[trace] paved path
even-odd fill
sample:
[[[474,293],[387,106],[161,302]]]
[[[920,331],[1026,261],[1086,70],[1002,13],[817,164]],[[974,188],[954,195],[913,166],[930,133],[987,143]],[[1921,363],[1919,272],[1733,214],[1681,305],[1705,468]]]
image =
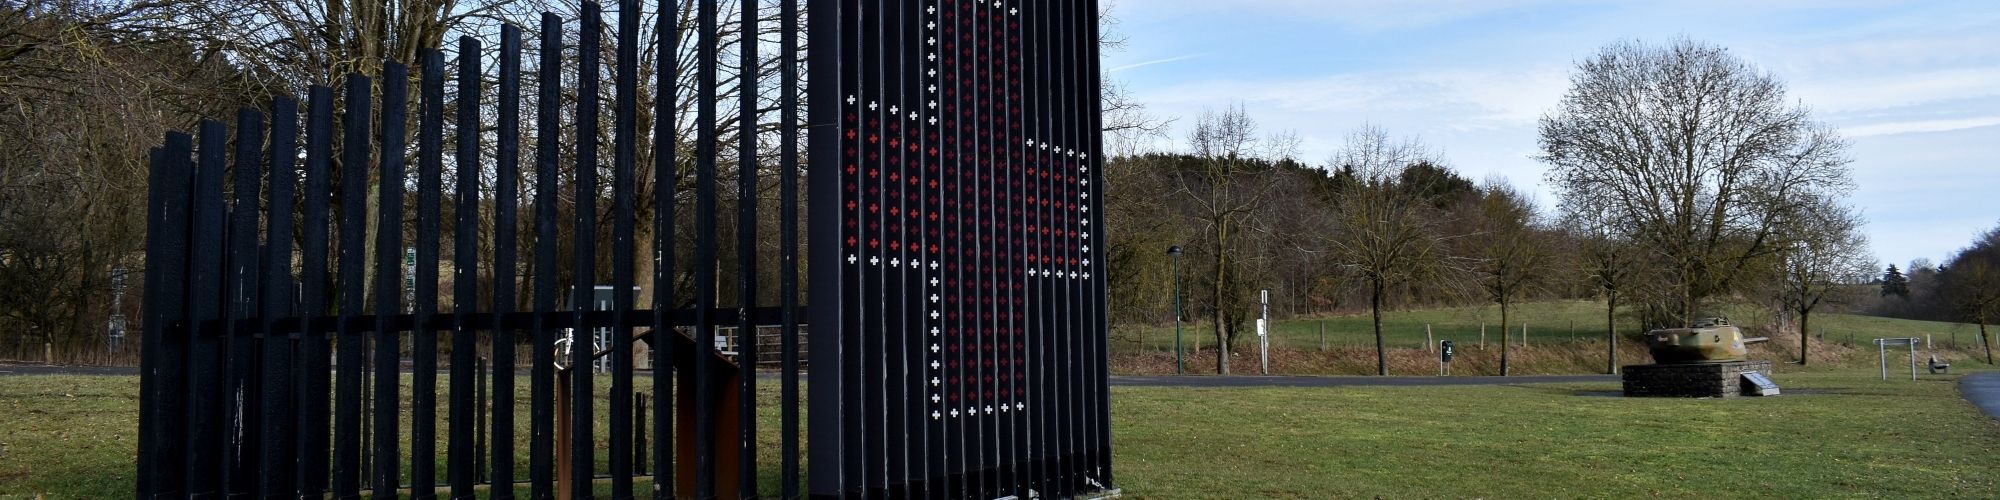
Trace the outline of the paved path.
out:
[[[1985,372],[1964,376],[1959,383],[1959,388],[1964,397],[1993,418],[2000,419],[2000,372]]]
[[[17,375],[138,375],[140,370],[136,367],[69,366],[58,366],[31,364],[0,364],[0,376]]]
[[[1615,382],[1621,379],[1615,375],[1565,375],[1501,377],[1481,376],[1448,377],[1416,376],[1369,377],[1363,376],[1204,376],[1111,376],[1110,383],[1114,386],[1241,387],[1304,387],[1488,385],[1599,382]]]

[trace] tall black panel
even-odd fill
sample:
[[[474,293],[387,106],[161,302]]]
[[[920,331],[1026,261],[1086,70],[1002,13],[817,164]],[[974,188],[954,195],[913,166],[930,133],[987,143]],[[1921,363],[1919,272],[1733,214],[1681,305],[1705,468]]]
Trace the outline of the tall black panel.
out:
[[[1095,70],[1095,4],[1088,1],[925,0],[921,1],[823,0],[810,3],[809,18],[828,22],[815,27],[812,53],[811,122],[839,125],[811,135],[809,255],[813,367],[810,484],[813,496],[1003,497],[1072,496],[1109,489],[1107,395],[1102,356],[1104,291],[1091,244],[1098,201],[1090,196],[1097,146]]]

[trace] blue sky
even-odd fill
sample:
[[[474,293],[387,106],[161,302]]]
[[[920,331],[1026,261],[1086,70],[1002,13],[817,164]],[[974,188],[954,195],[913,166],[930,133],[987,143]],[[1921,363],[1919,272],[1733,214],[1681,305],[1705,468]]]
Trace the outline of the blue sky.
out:
[[[1108,0],[1124,49],[1105,54],[1105,67],[1155,114],[1180,120],[1155,147],[1171,148],[1201,111],[1241,103],[1265,132],[1294,131],[1304,160],[1324,161],[1350,131],[1364,124],[1379,125],[1395,136],[1420,138],[1474,181],[1500,177],[1535,194],[1545,209],[1553,206],[1536,154],[1535,120],[1559,100],[1574,62],[1619,39],[1660,43],[1680,35],[1720,45],[1790,84],[1791,95],[1852,141],[1853,176],[1858,185],[1851,200],[1870,219],[1866,231],[1877,259],[1900,266],[1916,258],[1942,259],[2000,221],[2000,62],[2000,1],[1915,2],[1826,0],[1624,2],[1563,0]]]

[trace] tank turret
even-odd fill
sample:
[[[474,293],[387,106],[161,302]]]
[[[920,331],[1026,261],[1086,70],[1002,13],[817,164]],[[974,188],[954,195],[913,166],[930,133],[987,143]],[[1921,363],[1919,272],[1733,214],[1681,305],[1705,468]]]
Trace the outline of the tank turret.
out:
[[[1747,344],[1768,341],[1765,337],[1744,337],[1738,328],[1729,324],[1726,318],[1707,318],[1688,328],[1658,329],[1647,333],[1646,339],[1650,352],[1656,363],[1665,364],[1706,363],[1741,361],[1747,360]]]

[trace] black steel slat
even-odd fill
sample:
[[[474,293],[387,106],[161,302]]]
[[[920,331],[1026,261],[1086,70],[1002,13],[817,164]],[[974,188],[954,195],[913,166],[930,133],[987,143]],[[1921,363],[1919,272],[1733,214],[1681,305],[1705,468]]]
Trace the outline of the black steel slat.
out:
[[[653,134],[654,155],[653,174],[654,225],[653,256],[652,327],[656,330],[667,329],[676,266],[675,253],[675,212],[678,178],[676,123],[679,73],[678,57],[680,42],[678,0],[660,0],[654,32],[662,38],[657,58]],[[657,334],[650,345],[654,370],[652,376],[652,428],[655,439],[652,474],[655,483],[653,498],[662,500],[675,497],[674,375],[674,343]]]
[[[561,98],[561,82],[562,22],[554,13],[543,13],[541,23],[540,64],[537,79],[537,126],[535,208],[535,260],[533,268],[534,290],[533,306],[535,321],[531,357],[531,411],[530,470],[533,496],[539,499],[554,496],[554,407],[554,329],[543,323],[556,313],[556,256],[559,125]]]
[[[294,314],[317,316],[329,314],[326,294],[328,287],[330,177],[333,158],[333,88],[314,85],[309,91],[306,125],[307,137],[301,225],[301,252],[300,307]],[[329,431],[332,389],[328,337],[324,329],[307,327],[301,330],[299,354],[298,444],[297,449],[299,474],[298,483],[301,496],[322,497],[328,486]]]
[[[853,390],[847,383],[852,379],[844,333],[852,319],[843,315],[845,282],[848,266],[843,260],[850,246],[840,241],[850,230],[843,227],[844,219],[852,211],[842,208],[844,185],[849,176],[843,150],[848,141],[841,135],[850,129],[846,116],[853,108],[845,103],[847,75],[853,68],[842,49],[856,14],[847,6],[855,0],[808,0],[806,16],[824,21],[808,33],[812,63],[807,69],[808,121],[814,128],[807,138],[808,164],[814,166],[807,174],[808,220],[806,253],[809,304],[821,304],[806,316],[817,332],[806,339],[811,370],[807,375],[807,413],[814,416],[806,424],[811,446],[806,448],[807,493],[819,497],[842,495],[850,469],[844,450],[851,448],[846,423],[851,413],[845,395]]]
[[[351,318],[363,312],[366,197],[368,190],[370,150],[369,142],[372,119],[372,85],[368,77],[349,74],[346,83],[346,110],[343,117],[343,158],[340,166],[342,207],[339,234],[338,280],[340,301],[338,312],[342,318]],[[334,497],[349,498],[359,495],[363,477],[361,424],[363,380],[362,365],[368,339],[363,336],[363,330],[343,321],[337,328],[337,366],[334,428]]]
[[[458,321],[452,333],[449,421],[447,448],[448,479],[453,497],[464,498],[474,495],[473,486],[478,481],[477,460],[473,423],[480,417],[474,411],[480,403],[476,390],[478,347],[478,331],[467,327],[462,320],[479,311],[478,243],[480,219],[479,179],[481,172],[479,111],[481,98],[482,72],[479,41],[468,36],[459,38],[456,118],[455,122],[456,198],[454,233],[453,273],[454,295],[453,314]]]
[[[373,422],[372,485],[374,496],[381,497],[395,496],[401,483],[400,428],[400,374],[401,369],[400,332],[390,327],[383,315],[401,310],[401,262],[403,243],[403,190],[406,177],[403,154],[405,147],[408,69],[400,63],[384,63],[381,87],[382,100],[378,142],[381,152],[378,163],[378,193],[375,252],[375,308],[378,320],[374,330],[374,382],[370,389],[373,394]]]
[[[193,145],[191,136],[179,132],[166,134],[162,147],[156,151],[149,177],[148,230],[145,282],[142,396],[138,497],[172,497],[181,495],[187,482],[182,472],[171,467],[187,453],[183,389],[187,383],[186,360],[190,337],[185,330],[169,325],[185,319],[189,267],[190,189],[195,171],[189,160]]]
[[[515,310],[517,297],[518,249],[518,183],[519,175],[521,32],[518,27],[508,24],[501,27],[494,207],[493,308],[496,319]],[[515,328],[496,328],[492,335],[493,368],[492,372],[493,404],[491,447],[491,482],[497,485],[511,485],[514,481],[515,435]],[[492,490],[495,498],[512,498],[514,489],[510,486]]]
[[[259,202],[262,189],[264,115],[252,109],[244,108],[238,112],[231,193],[234,199],[229,208],[222,305],[226,319],[236,320],[254,317],[257,313],[258,242]],[[254,435],[260,419],[254,376],[257,367],[254,337],[257,333],[253,325],[239,325],[232,321],[224,331],[226,345],[223,398],[226,442],[222,454],[224,469],[224,491],[230,495],[255,495],[258,481],[257,442]]]
[[[261,273],[262,313],[267,322],[293,313],[291,278],[296,172],[298,122],[296,101],[281,97],[273,101],[270,131],[270,164],[268,176],[266,242]],[[275,334],[268,328],[259,328],[262,332],[261,407],[258,462],[264,466],[260,473],[259,496],[296,496],[297,462],[294,455],[296,412],[292,397],[296,390],[293,380],[294,342],[290,335]]]
[[[741,17],[739,27],[739,88],[738,167],[737,272],[739,297],[738,362],[743,372],[738,401],[738,490],[741,497],[756,497],[758,484],[756,415],[757,407],[755,366],[758,360],[757,329],[747,311],[757,306],[757,225],[758,133],[759,62],[758,57],[759,14],[757,1],[741,1]]]
[[[1086,271],[1095,274],[1087,291],[1095,316],[1086,327],[1094,344],[1095,351],[1087,363],[1096,373],[1088,387],[1096,399],[1092,414],[1096,435],[1094,464],[1098,478],[1107,489],[1115,487],[1111,468],[1110,403],[1108,385],[1109,346],[1108,341],[1109,324],[1107,298],[1109,273],[1102,271],[1108,261],[1102,244],[1088,246],[1093,250],[1083,252],[1085,258],[1097,264],[1086,265]],[[1081,177],[1090,180],[1090,186],[1103,186],[1102,104],[1101,33],[1099,0],[1083,0],[1082,16],[1086,24],[1087,36],[1082,48],[1086,65],[1082,73],[1087,75],[1086,100],[1079,108],[1087,117],[1084,124],[1087,135],[1085,150],[1088,154],[1083,163],[1091,168]],[[1098,241],[1107,241],[1109,229],[1104,223],[1102,194],[1085,202],[1091,211],[1085,216],[1098,236]]]
[[[800,498],[800,424],[798,319],[796,315],[799,291],[798,258],[798,168],[799,99],[798,58],[798,1],[781,1],[781,21],[780,128],[780,210],[779,231],[781,342],[781,451],[781,498]]]
[[[187,319],[198,324],[203,321],[222,319],[222,304],[225,213],[223,195],[226,129],[222,123],[210,120],[201,122],[193,191],[191,258],[187,299]],[[225,391],[222,366],[227,341],[221,335],[190,329],[191,345],[188,362],[189,375],[184,396],[188,402],[184,433],[188,438],[183,464],[222,464],[225,419],[222,396]],[[218,495],[222,493],[223,467],[185,467],[185,481],[188,495]]]
[[[638,58],[639,4],[637,0],[620,0],[616,49],[614,120],[613,198],[612,271],[612,308],[615,323],[624,324],[632,305],[635,206],[633,192],[636,149]],[[614,328],[610,339],[612,354],[612,377],[609,406],[609,458],[612,478],[612,497],[617,499],[631,498],[633,489],[632,437],[633,345],[631,337],[624,328]]]
[[[696,231],[694,292],[696,296],[696,323],[693,336],[695,340],[693,383],[696,389],[694,411],[697,464],[694,495],[700,499],[715,496],[715,465],[709,457],[715,456],[715,423],[713,414],[716,396],[711,377],[715,318],[709,311],[715,303],[715,178],[717,157],[716,100],[718,41],[716,21],[718,5],[714,2],[700,2],[697,17],[698,80],[697,85]]]
[[[435,48],[419,50],[419,85],[420,101],[418,143],[417,219],[412,300],[411,306],[417,323],[411,334],[410,356],[412,361],[410,464],[411,495],[419,499],[434,497],[436,488],[437,357],[438,351],[439,273],[442,191],[442,153],[444,105],[443,55]]]
[[[599,134],[599,113],[600,49],[602,34],[601,7],[595,2],[583,2],[579,34],[576,121],[576,139],[573,232],[574,275],[571,306],[579,315],[577,327],[572,328],[574,357],[569,365],[577,370],[571,378],[570,485],[572,498],[591,498],[595,474],[594,403],[594,378],[591,371],[592,337],[599,326],[584,319],[580,313],[596,309],[594,302],[596,259],[596,211]]]

